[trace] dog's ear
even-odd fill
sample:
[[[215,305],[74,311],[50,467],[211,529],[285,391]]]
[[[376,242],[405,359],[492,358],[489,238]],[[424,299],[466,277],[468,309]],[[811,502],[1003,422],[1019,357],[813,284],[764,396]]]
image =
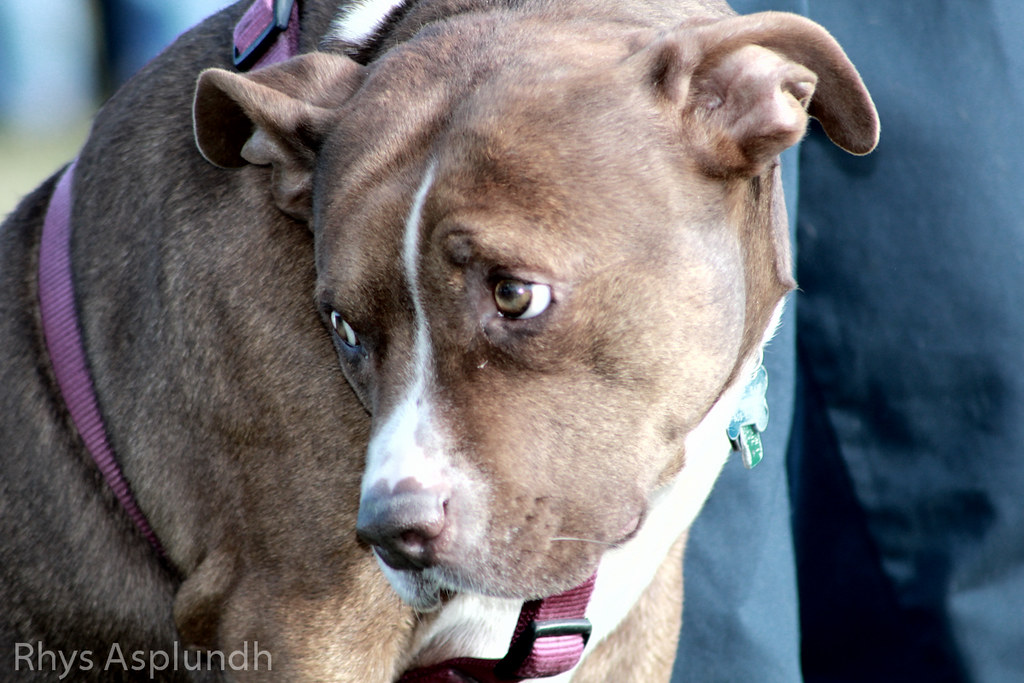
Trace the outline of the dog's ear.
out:
[[[648,76],[661,97],[672,103],[674,112],[681,113],[684,129],[704,170],[710,174],[752,176],[760,173],[782,151],[798,142],[805,133],[808,114],[818,119],[833,143],[854,154],[866,154],[876,147],[879,134],[878,118],[873,102],[854,66],[831,35],[817,23],[791,13],[767,12],[731,18],[697,26],[682,26],[643,51]]]
[[[251,164],[272,166],[272,193],[279,207],[286,213],[300,220],[308,221],[311,213],[311,189],[314,160],[322,139],[331,126],[336,108],[350,96],[360,81],[361,67],[349,58],[325,53],[313,53],[294,58],[283,63],[245,74],[219,69],[205,70],[199,77],[193,107],[194,130],[197,146],[207,160],[220,167],[233,168]]]

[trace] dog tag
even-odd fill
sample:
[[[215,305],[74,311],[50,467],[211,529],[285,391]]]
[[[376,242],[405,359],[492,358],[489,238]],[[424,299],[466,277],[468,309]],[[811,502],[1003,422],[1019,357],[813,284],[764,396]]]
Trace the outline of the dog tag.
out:
[[[727,430],[733,449],[739,451],[746,469],[754,468],[763,458],[763,446],[760,434],[767,426],[769,417],[766,398],[767,382],[767,370],[761,365],[745,389],[733,418]]]
[[[763,446],[760,434],[754,425],[745,424],[741,426],[738,444],[734,444],[734,448],[738,448],[741,454],[744,465],[747,469],[751,469],[761,462],[763,456]]]

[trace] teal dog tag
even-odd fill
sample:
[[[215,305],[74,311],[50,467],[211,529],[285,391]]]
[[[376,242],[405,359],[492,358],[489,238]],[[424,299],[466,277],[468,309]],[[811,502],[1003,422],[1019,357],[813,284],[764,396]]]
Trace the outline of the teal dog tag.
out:
[[[740,452],[746,468],[750,469],[756,466],[763,458],[763,446],[760,434],[767,427],[769,414],[766,398],[767,382],[767,370],[761,365],[745,389],[733,418],[727,430],[733,449]]]

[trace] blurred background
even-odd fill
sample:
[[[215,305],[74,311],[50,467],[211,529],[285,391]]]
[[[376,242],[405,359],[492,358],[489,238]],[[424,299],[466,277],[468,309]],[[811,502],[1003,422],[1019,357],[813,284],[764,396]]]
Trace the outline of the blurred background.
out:
[[[93,113],[113,90],[184,31],[229,4],[234,0],[0,0],[0,219],[4,218],[23,196],[76,154],[86,137]]]

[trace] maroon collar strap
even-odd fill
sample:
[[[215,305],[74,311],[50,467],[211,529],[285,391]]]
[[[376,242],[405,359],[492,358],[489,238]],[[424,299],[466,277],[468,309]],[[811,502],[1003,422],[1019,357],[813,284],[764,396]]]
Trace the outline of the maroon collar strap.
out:
[[[292,0],[256,0],[245,13],[235,28],[233,38],[233,63],[239,70],[244,71],[283,61],[297,54],[299,45],[299,26],[298,5]]]
[[[596,574],[584,583],[563,593],[540,600],[526,602],[521,610],[508,653],[502,660],[492,660],[469,658],[456,658],[434,665],[406,672],[398,683],[499,683],[503,681],[517,681],[554,676],[570,670],[580,661],[591,631],[591,625],[585,616],[596,578]]]
[[[39,287],[40,309],[45,341],[59,389],[73,422],[93,460],[122,506],[140,531],[158,553],[164,554],[155,534],[136,502],[110,447],[87,362],[77,315],[72,277],[70,248],[71,240],[71,190],[75,165],[74,161],[62,175],[51,198],[44,220],[39,254]]]

